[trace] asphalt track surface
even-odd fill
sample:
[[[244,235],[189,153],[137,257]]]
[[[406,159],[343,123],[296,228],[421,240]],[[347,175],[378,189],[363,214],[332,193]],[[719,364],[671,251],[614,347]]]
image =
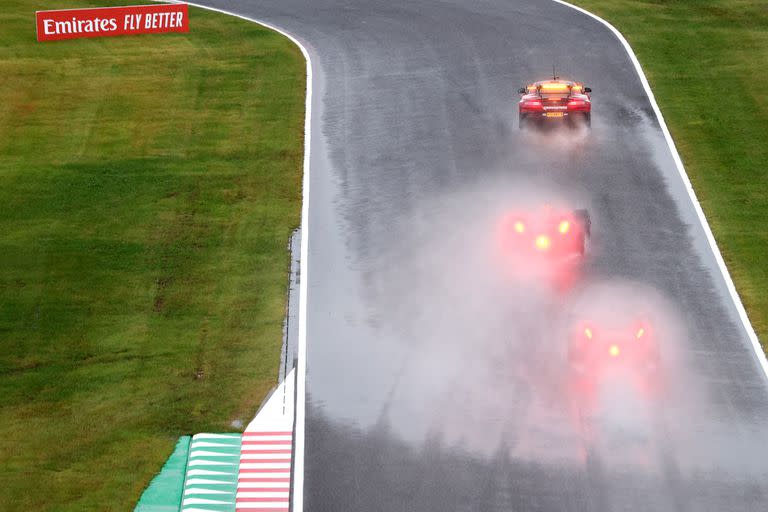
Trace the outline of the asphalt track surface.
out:
[[[274,24],[298,38],[312,55],[314,82],[312,134],[307,335],[308,354],[304,509],[308,511],[768,511],[768,386],[637,75],[623,47],[605,26],[575,10],[549,1],[319,0],[208,1],[202,3]],[[544,286],[521,285],[519,269],[508,269],[492,244],[496,221],[503,212],[541,201],[590,209],[594,230],[583,274],[569,291],[553,293]],[[654,334],[662,345],[663,372],[652,378],[655,391],[645,395],[619,380],[605,384],[592,402],[570,383],[564,353],[567,325],[586,315],[596,322],[620,321],[640,310],[652,313]],[[553,62],[561,75],[583,80],[593,88],[593,130],[529,132],[517,129],[515,90],[530,80],[546,77]]]

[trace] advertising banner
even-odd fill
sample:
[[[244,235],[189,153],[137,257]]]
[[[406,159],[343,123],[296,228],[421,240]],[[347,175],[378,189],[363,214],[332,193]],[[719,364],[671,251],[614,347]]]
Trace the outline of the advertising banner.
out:
[[[37,41],[48,41],[79,38],[176,32],[189,32],[188,9],[187,4],[158,4],[152,5],[42,11],[36,11]]]

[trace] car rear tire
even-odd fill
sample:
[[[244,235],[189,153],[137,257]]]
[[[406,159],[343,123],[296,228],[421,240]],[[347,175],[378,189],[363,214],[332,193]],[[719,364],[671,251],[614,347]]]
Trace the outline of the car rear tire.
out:
[[[570,126],[574,127],[579,127],[583,126],[591,129],[591,113],[572,113],[569,118],[569,122]]]
[[[574,209],[574,215],[578,220],[581,224],[583,230],[587,238],[591,236],[591,220],[588,209]]]

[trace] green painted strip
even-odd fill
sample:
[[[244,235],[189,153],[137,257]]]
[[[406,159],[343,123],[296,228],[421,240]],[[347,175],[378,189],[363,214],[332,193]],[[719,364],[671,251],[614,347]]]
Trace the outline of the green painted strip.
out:
[[[191,440],[190,436],[184,436],[179,439],[173,452],[158,475],[156,475],[142,494],[133,512],[178,512],[181,505],[183,485],[187,467],[187,458]]]
[[[160,472],[152,481],[139,500],[134,512],[163,512],[196,511],[234,512],[238,477],[242,436],[238,434],[199,434],[191,438],[187,436],[180,438],[173,453]]]
[[[199,434],[194,436],[190,445],[189,460],[184,488],[181,511],[201,511],[234,512],[238,477],[242,436],[238,434],[219,435]]]

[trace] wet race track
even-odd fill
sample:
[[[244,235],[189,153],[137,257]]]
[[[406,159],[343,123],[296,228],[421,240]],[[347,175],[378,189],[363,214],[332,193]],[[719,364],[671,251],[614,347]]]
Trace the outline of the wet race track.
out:
[[[234,0],[203,3],[266,21],[296,35],[312,56],[314,79],[309,227],[307,338],[308,353],[304,511],[768,511],[768,386],[632,62],[616,37],[596,20],[552,1]],[[546,204],[589,210],[592,226],[585,263],[571,284],[556,287],[498,249],[498,224],[505,214]],[[560,75],[584,81],[593,91],[592,129],[518,130],[516,89],[548,75],[554,63]],[[597,337],[625,330],[636,340],[639,322],[660,348],[659,368],[652,372],[618,371],[596,382],[574,377],[567,348],[586,322]]]

